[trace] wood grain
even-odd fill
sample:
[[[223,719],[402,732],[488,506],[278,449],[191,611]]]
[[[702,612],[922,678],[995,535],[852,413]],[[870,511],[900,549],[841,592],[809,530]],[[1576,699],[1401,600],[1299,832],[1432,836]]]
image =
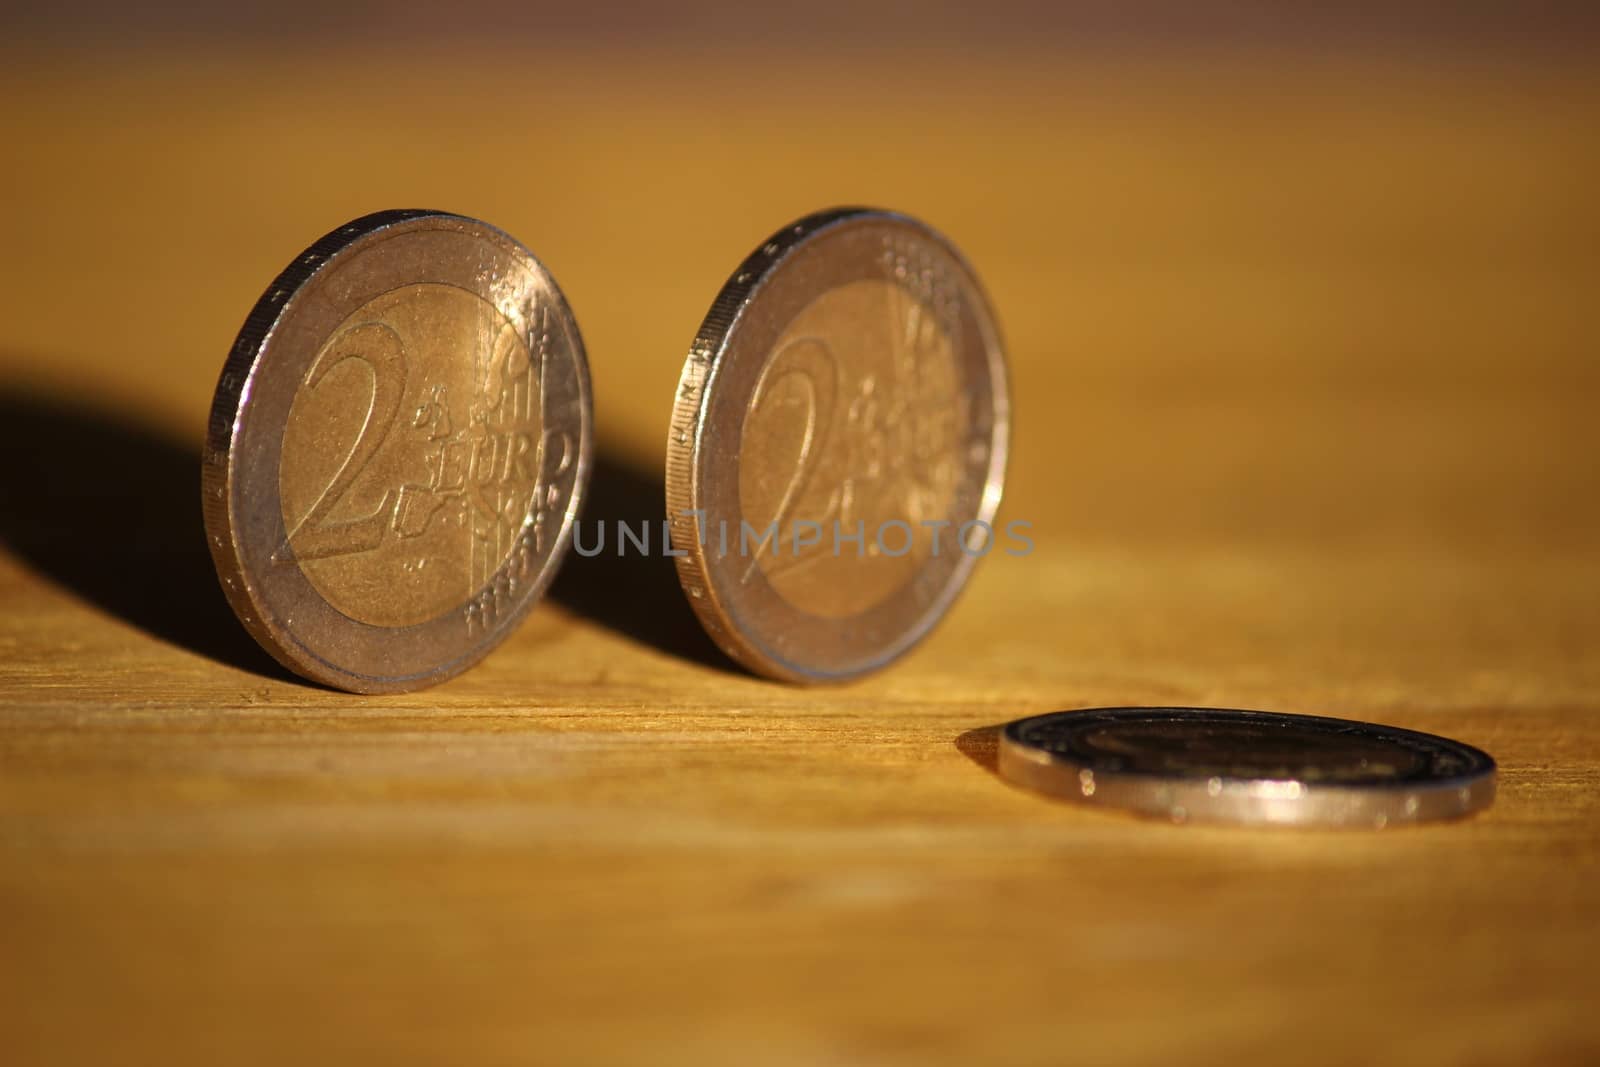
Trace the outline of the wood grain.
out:
[[[1412,61],[1290,53],[989,56],[935,51],[819,65],[816,54],[708,57],[384,51],[18,55],[0,74],[8,220],[0,278],[0,1042],[6,1063],[1040,1063],[1284,1057],[1310,1061],[1576,1062],[1600,1056],[1594,1001],[1600,864],[1600,509],[1595,491],[1597,83],[1585,68],[1480,55]],[[786,219],[835,202],[877,203],[920,214],[960,243],[985,277],[1008,331],[1019,402],[1006,518],[1034,523],[1035,554],[987,561],[943,629],[897,669],[857,685],[808,691],[743,677],[708,649],[662,560],[573,560],[550,602],[478,670],[419,695],[365,699],[310,688],[277,672],[228,615],[203,550],[196,497],[198,438],[223,352],[262,285],[311,238],[349,217],[385,206],[441,207],[490,219],[533,247],[568,292],[590,347],[604,453],[589,517],[655,514],[665,422],[682,354],[711,296],[748,247]],[[994,777],[993,726],[1052,708],[1181,702],[1306,711],[1434,730],[1488,749],[1503,766],[1498,806],[1470,822],[1381,833],[1274,833],[1175,827],[1060,806]]]

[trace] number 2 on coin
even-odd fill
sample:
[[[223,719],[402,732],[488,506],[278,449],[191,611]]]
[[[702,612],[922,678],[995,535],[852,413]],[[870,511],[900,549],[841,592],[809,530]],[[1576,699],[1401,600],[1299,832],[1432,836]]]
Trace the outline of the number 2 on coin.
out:
[[[315,389],[331,368],[353,358],[367,364],[373,375],[371,406],[358,436],[340,468],[302,520],[287,534],[286,543],[274,556],[275,561],[324,558],[373,550],[381,545],[399,494],[388,488],[374,513],[363,518],[334,523],[327,519],[385,441],[401,405],[407,373],[404,350],[396,331],[381,323],[365,323],[346,331],[325,347],[308,372],[301,388]]]
[[[758,412],[780,382],[791,379],[803,385],[806,409],[806,424],[794,470],[782,495],[774,519],[777,557],[781,558],[783,530],[789,523],[828,443],[838,390],[838,373],[833,351],[819,338],[804,338],[772,357],[757,383],[749,404],[750,415]],[[741,582],[748,582],[760,562],[759,546],[741,575]],[[775,371],[791,351],[795,355],[780,369]],[[832,511],[835,501],[831,498],[827,510]]]

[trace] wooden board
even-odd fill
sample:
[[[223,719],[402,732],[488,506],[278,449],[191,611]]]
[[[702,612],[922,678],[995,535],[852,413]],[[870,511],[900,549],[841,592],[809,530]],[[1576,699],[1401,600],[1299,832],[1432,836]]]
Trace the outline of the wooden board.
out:
[[[0,1041],[6,1063],[1026,1063],[1201,1059],[1549,1063],[1600,1057],[1593,962],[1600,954],[1600,558],[1596,485],[1597,83],[1580,64],[1449,54],[1414,60],[1289,51],[994,56],[945,50],[816,63],[816,57],[419,50],[16,55],[0,75],[7,222],[0,284]],[[742,255],[788,218],[840,201],[881,204],[920,214],[960,243],[988,282],[1009,335],[1018,401],[1007,519],[1033,523],[1035,554],[988,560],[942,630],[896,669],[850,687],[799,690],[737,674],[707,647],[662,560],[573,560],[549,602],[487,663],[444,687],[403,697],[359,698],[299,685],[252,647],[219,596],[199,531],[197,451],[216,371],[241,317],[276,270],[321,231],[377,207],[435,206],[487,218],[531,245],[570,295],[593,359],[602,452],[589,518],[657,514],[666,419],[682,355],[712,295]],[[993,774],[995,724],[1051,709],[1137,703],[1222,705],[1324,713],[1437,731],[1489,749],[1503,766],[1497,807],[1465,823],[1379,833],[1234,832],[1148,823],[1053,803],[1009,787]]]

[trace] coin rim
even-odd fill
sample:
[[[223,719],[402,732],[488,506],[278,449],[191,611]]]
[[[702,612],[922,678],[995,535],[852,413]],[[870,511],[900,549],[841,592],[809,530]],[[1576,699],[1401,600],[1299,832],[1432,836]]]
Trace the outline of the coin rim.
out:
[[[997,771],[1011,782],[1057,797],[1175,821],[1246,825],[1375,829],[1457,818],[1488,808],[1495,798],[1498,769],[1493,756],[1473,746],[1437,735],[1385,725],[1330,717],[1239,709],[1176,707],[1120,707],[1054,712],[1013,721],[1002,728],[997,749]],[[1298,779],[1255,779],[1169,775],[1145,770],[1106,771],[1081,760],[1029,744],[1020,736],[1027,727],[1044,721],[1085,717],[1114,725],[1118,720],[1147,721],[1153,716],[1235,722],[1251,718],[1349,734],[1352,728],[1392,743],[1405,741],[1446,749],[1471,761],[1476,766],[1467,773],[1431,779],[1361,783],[1308,783]]]
[[[295,257],[264,291],[245,320],[218,376],[201,464],[202,508],[208,543],[223,591],[239,620],[264,649],[292,672],[320,684],[357,693],[411,692],[447,680],[475,664],[509,636],[549,586],[569,548],[593,462],[593,400],[587,357],[574,314],[549,269],[520,242],[496,227],[469,216],[435,210],[401,209],[369,213],[328,232]],[[476,641],[443,660],[403,674],[373,674],[347,669],[307,646],[288,623],[273,618],[244,561],[239,542],[235,460],[257,374],[279,326],[291,314],[308,283],[320,273],[333,269],[357,246],[389,231],[424,228],[427,222],[453,223],[477,238],[501,241],[548,285],[553,309],[561,318],[572,344],[573,386],[579,411],[578,444],[571,489],[553,545],[536,575]],[[349,618],[350,626],[365,633],[382,629]],[[329,608],[339,617],[349,619],[330,604]]]
[[[701,466],[708,458],[702,446],[722,359],[747,310],[791,253],[827,232],[853,224],[887,223],[907,228],[948,256],[968,287],[975,305],[971,311],[990,336],[984,355],[990,382],[992,428],[989,436],[987,462],[974,519],[993,524],[1002,496],[1008,457],[1012,403],[1003,337],[992,303],[969,262],[947,238],[920,220],[894,211],[856,206],[827,209],[798,219],[772,234],[738,265],[719,292],[692,343],[679,378],[668,430],[665,470],[665,498],[680,585],[703,628],[723,652],[750,671],[780,681],[809,684],[843,682],[880,670],[910,651],[932,631],[967,584],[979,558],[964,553],[940,589],[904,630],[877,654],[850,668],[837,669],[791,662],[756,640],[725,606],[711,572],[711,559],[698,538],[693,516],[704,496]]]

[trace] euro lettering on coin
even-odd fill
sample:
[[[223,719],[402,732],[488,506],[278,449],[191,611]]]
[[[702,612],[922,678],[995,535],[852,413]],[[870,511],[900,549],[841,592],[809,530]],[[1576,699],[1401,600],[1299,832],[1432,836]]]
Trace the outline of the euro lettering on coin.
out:
[[[1004,356],[995,317],[973,272],[947,240],[913,218],[877,210],[839,209],[807,217],[774,234],[732,274],[702,326],[681,374],[669,435],[665,493],[680,581],[703,626],[726,653],[755,673],[793,682],[840,681],[882,668],[910,649],[936,625],[996,538],[993,523],[1003,487],[1009,426],[1009,401]]]
[[[591,462],[591,395],[584,350],[574,318],[551,276],[527,249],[502,232],[472,219],[438,212],[392,211],[362,217],[320,239],[283,271],[252,310],[222,370],[213,405],[203,466],[204,514],[210,548],[228,601],[251,634],[285,666],[316,682],[357,692],[401,691],[437,683],[471,666],[510,633],[544,591],[569,542]]]
[[[1477,748],[1439,736],[1386,726],[1324,717],[1237,710],[1181,708],[1114,708],[1048,714],[1013,722],[1002,730],[998,755],[999,772],[1010,781],[1056,796],[1170,819],[1251,824],[1377,828],[1459,817],[1488,807],[1495,797],[1496,761]]]

